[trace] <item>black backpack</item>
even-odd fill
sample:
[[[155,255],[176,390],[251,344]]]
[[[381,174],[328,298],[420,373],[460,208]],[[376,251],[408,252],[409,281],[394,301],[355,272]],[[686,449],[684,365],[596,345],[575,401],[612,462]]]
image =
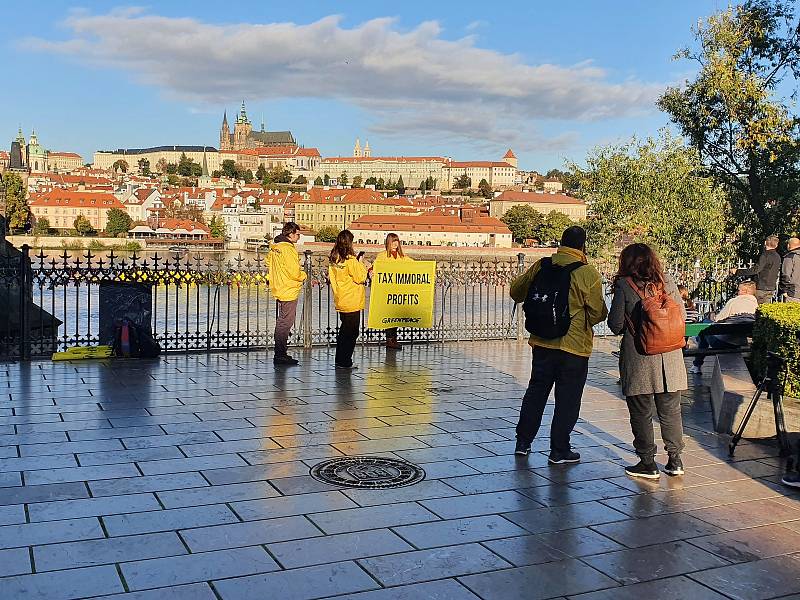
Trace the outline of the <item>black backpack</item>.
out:
[[[116,324],[112,349],[113,354],[118,357],[135,358],[154,358],[159,356],[161,352],[161,348],[150,332],[126,318],[119,320]]]
[[[565,336],[570,328],[571,320],[569,308],[569,294],[572,272],[581,267],[583,263],[577,261],[564,266],[555,265],[551,258],[543,258],[540,262],[540,269],[535,276],[529,288],[523,307],[525,318],[525,327],[527,331],[536,336],[545,339],[555,339]]]

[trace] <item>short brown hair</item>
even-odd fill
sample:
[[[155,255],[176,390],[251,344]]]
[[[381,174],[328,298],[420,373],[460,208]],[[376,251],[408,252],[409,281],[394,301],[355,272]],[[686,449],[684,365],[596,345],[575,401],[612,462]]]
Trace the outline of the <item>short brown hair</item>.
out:
[[[289,221],[284,224],[282,230],[282,235],[290,235],[296,233],[300,231],[300,227],[296,222]]]

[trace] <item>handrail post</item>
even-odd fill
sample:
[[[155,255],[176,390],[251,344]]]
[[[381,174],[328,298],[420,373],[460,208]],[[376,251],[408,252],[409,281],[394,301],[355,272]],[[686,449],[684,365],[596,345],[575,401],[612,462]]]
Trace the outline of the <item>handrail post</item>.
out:
[[[312,348],[313,342],[313,297],[312,274],[312,250],[305,250],[304,255],[304,268],[306,275],[306,281],[304,287],[303,310],[303,317],[302,321],[303,329],[303,346],[306,350]]]
[[[516,315],[517,319],[517,341],[525,341],[524,315],[520,305]],[[518,260],[517,267],[517,277],[521,276],[525,270],[525,254],[521,252],[516,255]]]
[[[30,328],[30,317],[29,310],[32,297],[32,286],[30,260],[29,254],[30,248],[26,243],[21,246],[19,290],[20,339],[20,361],[26,361],[30,360],[31,351]]]

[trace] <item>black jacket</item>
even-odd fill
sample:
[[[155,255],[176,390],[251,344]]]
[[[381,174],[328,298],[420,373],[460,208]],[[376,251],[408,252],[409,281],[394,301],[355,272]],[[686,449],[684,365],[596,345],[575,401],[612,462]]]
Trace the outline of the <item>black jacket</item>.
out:
[[[800,250],[794,250],[789,252],[784,256],[781,271],[779,294],[785,294],[791,298],[796,298],[800,297]]]
[[[776,250],[763,250],[756,265],[748,269],[738,269],[735,274],[737,276],[744,276],[751,277],[755,276],[757,289],[765,291],[774,291],[781,271],[781,258]]]

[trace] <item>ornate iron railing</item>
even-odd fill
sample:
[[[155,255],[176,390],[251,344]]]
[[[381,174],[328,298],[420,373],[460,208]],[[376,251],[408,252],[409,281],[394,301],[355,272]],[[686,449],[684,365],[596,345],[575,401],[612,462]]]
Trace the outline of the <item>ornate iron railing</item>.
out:
[[[66,251],[56,258],[40,253],[32,258],[26,245],[18,256],[0,258],[0,298],[8,309],[0,313],[0,359],[24,359],[43,356],[74,346],[91,346],[101,343],[101,289],[107,284],[143,284],[152,292],[151,320],[154,335],[165,351],[246,350],[272,347],[276,310],[275,300],[269,292],[267,268],[263,257],[215,260],[198,255],[191,257],[138,256],[96,255],[89,251],[73,256]],[[487,258],[469,261],[460,260],[438,261],[433,329],[400,329],[400,339],[411,342],[479,341],[494,339],[525,339],[521,310],[515,310],[508,294],[511,281],[527,268],[524,254],[514,259]],[[303,258],[309,281],[300,297],[296,323],[289,343],[298,346],[330,345],[335,342],[338,320],[328,279],[327,258],[307,252]],[[705,306],[716,306],[730,294],[729,284],[722,272],[673,269],[676,280],[687,285]],[[362,344],[383,340],[383,332],[362,328]],[[609,333],[603,324],[595,330],[600,335]]]
[[[269,292],[267,267],[262,256],[219,261],[198,256],[174,257],[121,257],[111,252],[105,255],[63,253],[57,257],[49,257],[42,252],[30,258],[28,247],[23,247],[20,257],[0,263],[0,286],[6,294],[19,290],[32,302],[18,304],[27,321],[0,327],[0,359],[14,359],[44,356],[74,346],[91,346],[101,343],[101,288],[107,284],[144,284],[152,295],[152,332],[165,351],[240,350],[267,348],[272,345],[277,304]],[[512,279],[525,267],[521,259],[487,259],[483,260],[438,262],[433,330],[400,329],[401,340],[431,342],[516,338],[522,333],[507,290]],[[306,253],[303,260],[309,281],[300,297],[296,323],[289,343],[308,347],[335,343],[338,322],[327,274],[327,258]],[[383,332],[362,328],[362,344],[383,340]]]

